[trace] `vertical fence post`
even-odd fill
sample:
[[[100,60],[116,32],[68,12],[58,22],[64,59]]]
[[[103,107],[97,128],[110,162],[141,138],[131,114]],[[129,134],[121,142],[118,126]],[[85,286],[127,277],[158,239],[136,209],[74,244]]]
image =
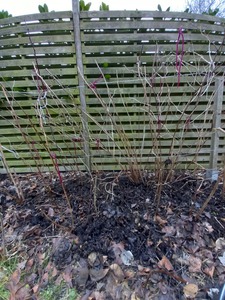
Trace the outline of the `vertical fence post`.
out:
[[[206,173],[206,178],[212,180],[210,181],[214,181],[217,180],[218,176],[217,164],[218,158],[219,136],[219,132],[218,128],[222,127],[221,126],[221,118],[223,99],[224,85],[224,81],[223,77],[218,77],[216,78],[215,79],[215,86],[214,103],[214,107],[213,122],[212,126],[213,130],[211,140],[211,147],[209,164],[209,168]]]
[[[84,148],[85,158],[86,170],[90,172],[91,170],[90,152],[89,143],[89,139],[88,120],[86,107],[85,90],[84,73],[82,55],[81,39],[80,32],[80,23],[79,4],[79,0],[72,0],[73,21],[74,35],[74,40],[76,52],[76,60],[78,72],[78,73],[79,95],[81,104],[81,112],[83,132],[84,142]]]

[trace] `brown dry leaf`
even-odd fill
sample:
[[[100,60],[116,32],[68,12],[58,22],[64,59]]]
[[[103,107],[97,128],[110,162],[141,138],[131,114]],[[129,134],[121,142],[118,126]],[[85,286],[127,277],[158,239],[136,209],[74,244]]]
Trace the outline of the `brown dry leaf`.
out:
[[[160,294],[159,299],[168,299],[164,296],[166,295],[167,296],[171,294],[171,291],[169,287],[166,282],[162,281],[161,281],[159,282],[158,282],[157,286],[160,292],[159,294],[159,296]]]
[[[119,284],[117,282],[115,277],[112,272],[109,272],[108,277],[107,275],[105,289],[110,295],[112,299],[116,299],[116,296]]]
[[[32,267],[34,263],[34,259],[32,258],[28,260],[26,266],[30,268]]]
[[[17,293],[16,291],[15,297],[10,297],[9,300],[19,300],[30,299],[30,295],[28,287],[24,286],[23,286],[19,288],[18,287]]]
[[[148,275],[151,270],[149,267],[144,267],[140,265],[138,265],[138,270],[141,276],[142,275]]]
[[[193,256],[189,256],[188,260],[189,262],[189,272],[195,273],[197,272],[201,272],[202,262],[203,261],[199,260],[201,259]]]
[[[41,285],[37,284],[32,288],[33,293],[36,294],[38,291],[40,286]]]
[[[206,260],[209,261],[211,263],[213,260],[214,259],[212,251],[211,251],[207,249],[202,249],[202,250],[196,253],[196,257],[197,256],[203,259],[204,258],[208,259]]]
[[[36,281],[38,275],[35,273],[31,273],[31,274],[27,276],[26,281],[27,283],[33,286]]]
[[[21,273],[20,269],[18,269],[14,271],[10,278],[10,283],[11,281],[14,286],[15,286],[19,283],[20,279]]]
[[[42,265],[44,261],[45,257],[45,253],[39,253],[41,252],[37,253],[37,257],[40,265]]]
[[[86,260],[84,259],[80,259],[79,264],[75,271],[76,271],[76,281],[79,287],[83,288],[84,287],[85,287],[89,274],[89,272]]]
[[[50,262],[48,262],[47,266],[45,268],[45,272],[49,272],[52,268],[52,263]]]
[[[160,268],[164,268],[169,271],[172,271],[174,269],[171,263],[166,256],[161,257],[163,258],[158,262],[158,267]]]
[[[172,236],[176,234],[176,230],[174,226],[166,226],[162,229],[162,233],[165,233],[165,236]]]
[[[173,214],[173,212],[171,208],[169,206],[167,209],[167,215],[169,215]]]
[[[92,295],[89,295],[88,300],[105,300],[105,292],[101,292],[95,291],[90,294]]]
[[[162,219],[161,217],[157,215],[156,217],[155,215],[155,220],[154,221],[160,225],[163,226],[167,223],[167,220]]]
[[[127,281],[123,281],[121,284],[121,293],[120,297],[118,294],[118,299],[130,299],[132,291],[131,290],[129,286]]]
[[[42,287],[47,285],[48,283],[49,274],[47,273],[48,272],[44,273],[41,279],[41,283]]]
[[[52,273],[52,277],[55,277],[58,273],[58,269],[57,271],[56,267],[53,267]]]
[[[23,229],[23,239],[25,239],[29,237],[30,236],[36,235],[40,236],[41,230],[39,227],[39,225],[35,225],[31,227],[29,227],[29,225]]]
[[[123,264],[121,257],[121,254],[124,250],[124,244],[122,242],[118,243],[113,242],[111,247],[114,253],[115,257],[115,259],[116,263],[120,265]]]
[[[103,269],[90,269],[89,272],[90,277],[92,281],[96,282],[104,278],[108,272],[109,270],[109,268],[104,268],[106,269],[101,268]]]
[[[188,247],[187,245],[187,249],[188,249],[190,253],[195,254],[199,249],[199,245],[195,244],[196,243],[191,243]],[[199,254],[198,256],[200,256]]]
[[[61,274],[55,279],[57,280],[54,280],[55,285],[58,286],[60,285],[63,280],[62,274]]]
[[[216,266],[212,265],[210,266],[209,266],[203,269],[203,271],[204,273],[212,278],[213,278],[214,273],[215,269],[215,267]]]
[[[72,288],[72,276],[73,278],[72,271],[72,266],[70,265],[68,266],[67,266],[62,275],[65,282],[68,283],[69,287]]]
[[[89,265],[93,267],[97,259],[97,253],[95,252],[93,252],[89,254],[88,257],[88,261]]]
[[[129,279],[133,278],[136,274],[136,272],[134,270],[130,269],[124,271],[124,276],[128,279]]]
[[[20,279],[20,270],[16,270],[11,276],[9,281],[7,285],[6,286],[6,287],[10,293],[10,297],[9,300],[15,300],[16,298],[16,294],[18,290],[20,287],[19,283]]]
[[[196,296],[198,292],[198,286],[195,284],[186,284],[188,285],[184,286],[183,291],[186,298],[189,298],[194,299]]]
[[[122,282],[120,281],[124,280],[124,273],[121,268],[118,264],[115,263],[111,265],[110,268],[113,272],[116,277],[116,279],[119,281],[117,282]]]
[[[133,300],[141,300],[136,294],[136,292],[133,292],[130,299]]]
[[[21,234],[19,237],[16,233],[13,227],[12,226],[8,226],[8,227],[5,231],[5,242],[10,243],[11,243],[21,238],[22,241],[22,239]]]

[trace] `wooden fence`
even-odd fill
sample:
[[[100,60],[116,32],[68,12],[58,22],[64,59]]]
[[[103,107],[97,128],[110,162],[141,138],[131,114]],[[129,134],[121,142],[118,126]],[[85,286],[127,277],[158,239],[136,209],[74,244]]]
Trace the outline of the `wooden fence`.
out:
[[[73,12],[57,12],[22,16],[0,20],[0,80],[2,88],[0,96],[0,109],[1,167],[0,172],[5,173],[8,167],[17,172],[44,171],[52,169],[56,163],[63,170],[77,169],[106,170],[120,170],[139,166],[150,171],[158,163],[163,167],[168,164],[180,168],[203,168],[214,169],[223,165],[225,137],[218,130],[224,126],[224,68],[225,64],[224,19],[210,16],[173,12],[138,11],[78,12],[75,1],[73,1]]]

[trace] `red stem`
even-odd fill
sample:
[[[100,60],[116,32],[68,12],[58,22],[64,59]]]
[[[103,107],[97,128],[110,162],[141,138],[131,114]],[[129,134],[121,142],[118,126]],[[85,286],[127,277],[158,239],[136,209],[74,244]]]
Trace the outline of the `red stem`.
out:
[[[91,83],[90,83],[89,87],[93,89],[96,89],[97,88],[96,85],[102,78],[104,76],[100,75],[96,80]]]

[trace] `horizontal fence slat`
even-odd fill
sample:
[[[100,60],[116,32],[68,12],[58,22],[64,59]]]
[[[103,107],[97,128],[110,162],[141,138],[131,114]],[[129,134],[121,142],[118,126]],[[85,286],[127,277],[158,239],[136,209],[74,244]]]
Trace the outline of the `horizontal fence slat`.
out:
[[[61,171],[86,170],[85,163],[83,124],[84,113],[88,120],[88,132],[92,170],[126,170],[137,167],[149,170],[154,169],[156,160],[160,161],[163,169],[165,159],[172,159],[176,168],[202,169],[208,167],[212,134],[217,130],[219,138],[218,166],[223,164],[225,148],[225,136],[221,130],[213,127],[215,91],[215,77],[224,77],[225,53],[224,32],[225,24],[224,19],[212,16],[184,13],[140,11],[116,11],[86,12],[80,11],[80,18],[82,59],[87,111],[82,114],[79,96],[79,85],[76,53],[72,12],[54,12],[9,18],[0,20],[0,85],[5,88],[0,90],[0,135],[3,152],[9,167],[17,172],[55,171],[50,153],[55,152]],[[221,128],[225,128],[225,110],[223,106]],[[184,39],[184,49],[178,40],[181,29]],[[7,172],[4,163],[0,159],[0,172]],[[38,76],[34,72],[34,64],[38,70]]]

